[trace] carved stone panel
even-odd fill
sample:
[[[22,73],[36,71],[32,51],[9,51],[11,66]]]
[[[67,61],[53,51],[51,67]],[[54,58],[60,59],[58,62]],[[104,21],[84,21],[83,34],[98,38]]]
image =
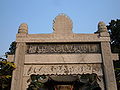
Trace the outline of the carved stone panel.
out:
[[[71,44],[72,43],[66,44],[68,43],[65,44],[51,43],[47,44],[27,44],[27,53],[30,54],[44,54],[55,53],[59,54],[74,53],[100,53],[100,45],[98,44],[81,44],[77,43],[73,44],[75,43]]]
[[[24,76],[28,76],[32,74],[38,74],[42,75],[45,74],[43,75],[54,74],[60,75],[75,74],[81,74],[85,73],[83,74],[90,73],[95,73],[99,75],[100,75],[104,74],[102,72],[102,68],[101,64],[68,64],[62,65],[63,64],[59,65],[25,65],[24,70]]]

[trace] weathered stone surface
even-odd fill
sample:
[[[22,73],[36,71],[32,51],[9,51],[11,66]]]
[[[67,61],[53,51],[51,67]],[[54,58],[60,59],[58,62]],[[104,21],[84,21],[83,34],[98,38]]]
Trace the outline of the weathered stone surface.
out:
[[[119,60],[119,57],[117,53],[113,53],[115,54],[112,54],[112,60]]]
[[[99,22],[98,25],[98,31],[95,33],[100,33],[98,34],[102,37],[107,37],[105,36],[109,37],[109,34],[105,23],[103,22]]]
[[[101,52],[100,47],[100,43],[93,43],[95,44],[91,43],[82,43],[84,44],[78,43],[40,43],[34,44],[30,43],[32,44],[27,44],[27,52],[26,50],[27,54],[74,54],[72,53],[76,54],[89,53],[100,53]]]
[[[60,54],[52,55],[53,54],[45,55],[36,55],[32,54],[30,55],[25,55],[25,64],[28,64],[33,63],[31,64],[36,63],[42,64],[45,63],[102,63],[101,54],[70,54],[72,55],[66,54],[62,54],[58,55]],[[14,62],[15,56],[13,55],[8,55],[7,60],[7,61]],[[119,59],[118,54],[112,54],[112,60],[118,60]],[[64,57],[64,61],[63,59]]]
[[[23,76],[23,78],[22,89],[20,90],[27,90],[28,86],[28,85],[31,83],[27,81],[30,81],[30,76]]]
[[[109,42],[101,42],[102,55],[103,59],[103,69],[105,78],[105,82],[106,88],[108,90],[117,90],[116,81],[114,71],[113,63],[111,55],[110,45]]]
[[[16,47],[15,60],[15,65],[17,66],[15,70],[14,69],[13,74],[12,79],[13,77],[12,81],[12,85],[11,83],[12,87],[11,85],[11,90],[22,90],[23,74],[24,67],[25,53],[25,43],[17,43]]]
[[[102,63],[101,54],[37,54],[39,55],[31,54],[27,54],[29,55],[25,55],[25,64],[48,64],[57,63],[55,64],[60,63],[58,64],[63,63],[67,63],[65,64],[70,63]]]
[[[51,35],[45,34],[29,34],[25,36],[26,35],[23,36],[22,34],[22,36],[17,34],[16,42],[27,42],[25,43],[31,42],[35,43],[36,41],[37,43],[44,42],[97,42],[106,41],[110,41],[110,37],[100,37],[99,34],[72,34],[68,35],[70,34],[63,35],[49,34]]]
[[[75,74],[81,74],[85,73],[83,74],[91,73],[89,74],[94,73],[96,73],[98,75],[103,75],[102,68],[101,64],[60,64],[58,65],[55,64],[51,65],[25,65],[24,70],[24,76],[28,76],[32,74],[37,74],[44,75],[42,74],[47,75],[52,75],[52,74],[56,75],[60,75]]]
[[[69,17],[64,14],[61,14],[57,16],[53,22],[53,29],[55,34],[68,34],[72,33],[72,22]]]
[[[114,60],[118,58],[117,55],[112,54],[110,50],[110,43],[109,45],[110,37],[105,24],[101,22],[98,26],[98,31],[94,34],[78,34],[72,33],[72,21],[66,16],[62,14],[62,15],[57,16],[55,20],[54,19],[53,27],[54,31],[50,34],[28,34],[28,28],[26,24],[22,24],[19,28],[18,34],[16,36],[16,44],[17,42],[16,54],[13,56],[8,56],[8,60],[14,60],[16,64],[17,67],[13,73],[13,76],[11,90],[25,90],[28,86],[27,80],[28,80],[31,74],[49,75],[53,74],[58,75],[76,74],[95,73],[97,74],[101,81],[98,81],[102,89],[103,90],[117,90],[116,86],[115,77],[114,73],[112,60],[114,59]],[[72,48],[70,51],[67,47],[67,52],[67,53],[55,53],[51,53],[51,47],[53,47],[49,45],[49,43],[83,43],[81,44],[90,43],[96,44],[97,43],[101,44],[99,45],[100,52],[95,52],[96,49],[94,49],[94,53],[87,53],[89,52],[83,53],[75,53],[76,50]],[[38,53],[39,51],[44,49],[42,49],[37,47],[36,53],[31,53],[27,51],[31,48],[28,49],[27,45],[32,43],[33,44],[38,44],[43,43],[45,44],[41,46],[44,47],[46,42],[48,45],[47,47],[50,46],[50,53],[47,53],[49,50],[46,50],[45,54],[44,52]],[[76,48],[79,52],[80,50],[85,51],[91,51],[89,47],[83,50],[81,49]],[[55,49],[59,47],[58,46],[54,46],[54,52],[56,52],[56,50]],[[65,48],[61,50],[66,51]],[[72,53],[68,53],[69,52],[73,52]],[[81,47],[80,45],[77,46]],[[66,47],[67,46],[63,47],[66,48]],[[58,52],[58,48],[57,50],[57,52]],[[33,49],[32,52],[34,51]]]
[[[108,32],[107,28],[105,23],[101,21],[101,22],[98,23],[98,32]]]
[[[19,26],[18,33],[22,33],[27,34],[28,32],[28,27],[26,23],[23,23]]]

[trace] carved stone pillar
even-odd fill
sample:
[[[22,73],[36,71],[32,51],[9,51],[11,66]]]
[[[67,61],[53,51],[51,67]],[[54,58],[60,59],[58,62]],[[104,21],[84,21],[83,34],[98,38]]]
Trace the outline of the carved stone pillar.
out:
[[[15,60],[16,68],[13,72],[12,82],[11,86],[12,84],[11,89],[12,90],[22,90],[22,86],[23,76],[24,65],[25,55],[25,43],[21,42],[18,42],[16,46]]]
[[[113,63],[111,54],[110,43],[108,42],[101,42],[102,57],[103,59],[103,71],[104,69],[105,82],[106,90],[117,90],[116,80],[115,77]]]

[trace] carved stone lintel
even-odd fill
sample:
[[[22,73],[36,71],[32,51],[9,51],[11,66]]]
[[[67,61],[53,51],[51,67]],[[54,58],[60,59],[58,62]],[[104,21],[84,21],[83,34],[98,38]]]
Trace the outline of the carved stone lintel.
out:
[[[100,53],[100,48],[99,44],[28,44],[28,46],[27,53],[30,54],[36,54],[34,53],[39,54],[43,54],[56,53],[60,54],[60,53],[64,54],[65,53]]]
[[[24,70],[24,76],[28,76],[32,74],[38,74],[42,75],[45,74],[43,75],[51,74],[60,75],[75,74],[82,74],[85,73],[83,74],[88,73],[95,73],[99,75],[100,75],[104,74],[102,72],[102,68],[101,64],[78,64],[80,65],[76,64],[70,64],[72,65],[68,64],[70,65],[25,65]]]

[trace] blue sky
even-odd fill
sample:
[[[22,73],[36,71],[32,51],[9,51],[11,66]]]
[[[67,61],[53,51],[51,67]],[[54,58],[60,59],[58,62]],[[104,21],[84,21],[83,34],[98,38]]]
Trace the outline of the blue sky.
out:
[[[30,34],[37,33],[52,33],[52,26],[53,20],[58,14],[63,13],[64,13],[72,19],[73,23],[73,32],[76,33],[94,33],[97,29],[97,25],[99,21],[104,21],[107,25],[111,20],[112,19],[120,19],[120,0],[0,0],[0,56],[4,54],[7,50],[8,51],[9,46],[12,41],[15,41],[16,35],[17,34],[19,25],[24,22],[28,24]]]

